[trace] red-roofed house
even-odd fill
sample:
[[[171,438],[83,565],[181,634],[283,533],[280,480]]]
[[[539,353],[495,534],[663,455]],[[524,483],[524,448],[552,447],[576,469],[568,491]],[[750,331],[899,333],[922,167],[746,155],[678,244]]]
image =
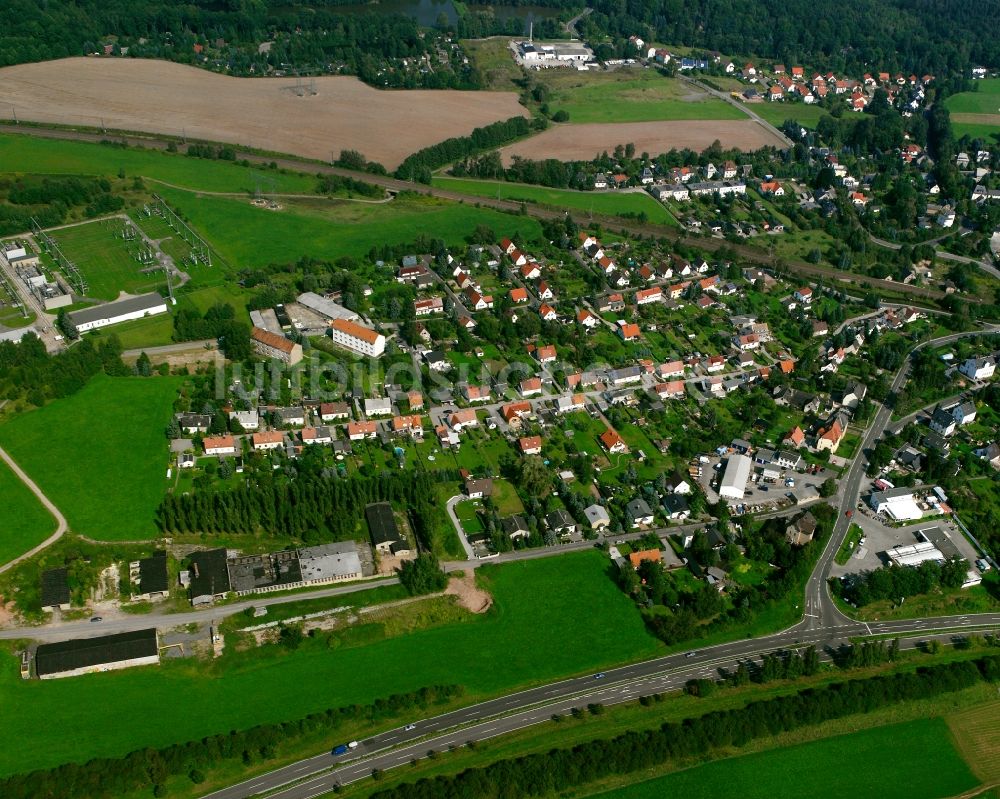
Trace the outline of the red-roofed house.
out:
[[[522,287],[518,287],[510,290],[510,300],[515,303],[524,303],[528,301],[528,294],[526,289]]]
[[[624,453],[628,451],[628,447],[617,432],[612,428],[608,428],[600,435],[600,441],[603,447],[610,453],[615,454]]]
[[[531,436],[527,437],[523,437],[519,439],[519,447],[523,455],[536,455],[540,454],[542,446],[542,440],[540,436]]]

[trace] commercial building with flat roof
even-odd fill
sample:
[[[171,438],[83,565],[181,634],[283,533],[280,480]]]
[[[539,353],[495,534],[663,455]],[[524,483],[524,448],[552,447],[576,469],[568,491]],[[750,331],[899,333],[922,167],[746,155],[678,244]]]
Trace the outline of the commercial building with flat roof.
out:
[[[167,301],[155,291],[140,296],[103,304],[90,308],[86,308],[66,314],[67,322],[79,333],[123,322],[167,312]]]
[[[892,563],[898,566],[917,566],[926,561],[935,561],[939,563],[944,563],[946,559],[943,553],[930,541],[923,541],[915,544],[899,545],[886,550],[886,554]]]
[[[720,484],[719,493],[720,497],[727,499],[740,500],[744,498],[747,482],[750,476],[752,468],[752,461],[747,455],[735,454],[729,458]]]
[[[355,321],[360,318],[358,314],[333,301],[312,292],[304,292],[297,297],[297,302],[323,316],[329,320],[340,319]]]
[[[35,654],[36,673],[40,679],[49,679],[74,676],[90,673],[103,672],[137,666],[159,664],[159,655],[156,628],[142,630],[84,639],[77,639],[40,645]]]

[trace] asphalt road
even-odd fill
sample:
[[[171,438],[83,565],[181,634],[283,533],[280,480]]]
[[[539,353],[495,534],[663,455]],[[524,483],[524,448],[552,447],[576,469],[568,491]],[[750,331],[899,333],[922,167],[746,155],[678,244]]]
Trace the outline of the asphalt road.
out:
[[[441,751],[517,730],[591,703],[614,704],[652,693],[677,689],[693,677],[717,677],[720,669],[733,669],[741,662],[771,652],[814,644],[828,653],[852,637],[887,634],[911,637],[938,630],[965,630],[1000,625],[1000,613],[968,615],[867,623],[854,621],[839,611],[825,586],[835,555],[851,523],[845,514],[857,506],[868,462],[865,454],[882,435],[891,417],[891,409],[880,404],[845,477],[840,482],[838,521],[807,585],[803,620],[787,630],[766,637],[736,641],[686,653],[670,655],[605,671],[601,677],[586,675],[522,691],[428,719],[411,721],[412,729],[397,728],[361,741],[356,749],[338,757],[326,752],[208,795],[207,799],[244,799],[265,791],[277,799],[311,799],[333,790],[335,786],[369,777],[373,769],[386,770],[426,756],[430,750]],[[970,331],[931,339],[916,346],[909,355],[922,347],[941,345],[982,331]],[[897,392],[906,381],[912,360],[908,356],[892,380],[891,393]]]

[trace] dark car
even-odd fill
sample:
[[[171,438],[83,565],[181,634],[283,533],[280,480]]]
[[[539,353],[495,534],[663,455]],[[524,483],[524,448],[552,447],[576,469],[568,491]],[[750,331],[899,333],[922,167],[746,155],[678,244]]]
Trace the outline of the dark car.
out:
[[[98,616],[92,616],[89,621],[92,623],[101,622],[103,621],[102,617]]]

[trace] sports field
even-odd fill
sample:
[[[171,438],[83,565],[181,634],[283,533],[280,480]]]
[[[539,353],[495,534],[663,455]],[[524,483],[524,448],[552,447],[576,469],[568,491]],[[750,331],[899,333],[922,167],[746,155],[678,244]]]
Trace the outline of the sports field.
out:
[[[49,512],[43,507],[34,495],[14,473],[4,461],[0,460],[0,495],[3,499],[3,512],[0,518],[0,564],[5,563],[23,554],[41,542],[55,530],[56,522]]]
[[[613,72],[599,73],[580,73],[574,70],[544,70],[538,81],[549,87],[551,96],[548,102],[552,112],[567,111],[570,123],[645,122],[676,120],[746,119],[746,115],[736,107],[687,84],[678,79],[664,77],[652,71],[639,69],[624,69]]]
[[[89,287],[86,296],[113,301],[120,293],[139,294],[155,290],[166,284],[162,269],[157,268],[150,272],[143,272],[144,266],[129,251],[137,252],[147,247],[139,237],[127,242],[121,236],[126,224],[121,218],[115,217],[51,231],[49,235],[53,238],[64,255],[73,262],[86,279]]]
[[[374,245],[411,243],[419,236],[443,239],[449,246],[461,246],[480,224],[489,226],[501,237],[519,235],[530,241],[542,235],[540,227],[535,219],[427,197],[401,197],[388,203],[374,204],[329,201],[324,199],[288,201],[282,210],[276,212],[253,207],[247,202],[211,197],[195,197],[186,192],[164,190],[163,195],[174,207],[179,209],[229,263],[247,267],[263,266],[273,263],[291,263],[305,255],[333,260],[342,255],[365,256]]]
[[[19,416],[0,426],[0,443],[65,515],[73,532],[105,541],[150,539],[157,534],[153,516],[166,488],[167,448],[164,434],[180,382],[175,378],[110,378],[99,374],[75,394]]]
[[[213,662],[170,660],[160,666],[60,680],[22,681],[13,656],[0,657],[0,701],[5,709],[5,746],[0,749],[0,773],[11,773],[196,738],[258,723],[297,718],[311,712],[438,684],[463,684],[468,701],[527,683],[536,683],[653,655],[662,647],[647,634],[633,606],[605,574],[607,558],[591,551],[479,569],[481,581],[494,594],[494,608],[482,616],[360,646],[330,649],[321,641],[308,641],[294,653],[278,647],[228,654]],[[38,718],[58,718],[59,724],[38,724]],[[86,729],[87,735],[66,735],[71,729]],[[266,697],[266,701],[247,701],[247,697]]]
[[[688,799],[713,799],[732,794],[735,786],[741,799],[814,799],[818,797],[878,797],[882,799],[936,799],[958,795],[979,784],[951,742],[948,727],[940,717],[877,728],[762,753],[721,760],[598,795],[603,799],[658,799],[662,797],[684,797]]]
[[[964,92],[953,95],[946,100],[946,105],[951,113],[951,120],[956,136],[969,135],[974,137],[991,138],[1000,134],[1000,79],[975,80],[976,91]]]
[[[115,177],[122,169],[128,178],[138,175],[179,186],[206,191],[233,192],[253,192],[258,174],[274,182],[274,191],[293,193],[311,193],[317,185],[314,177],[298,173],[285,173],[275,170],[250,169],[228,162],[202,159],[159,151],[78,142],[36,138],[28,135],[0,134],[0,163],[18,172],[48,175],[99,175]]]
[[[496,198],[498,193],[501,199],[543,204],[586,214],[592,212],[604,215],[616,215],[645,213],[651,222],[663,224],[677,225],[676,221],[663,205],[646,192],[590,192],[550,188],[525,184],[436,176],[431,180],[434,186],[471,195]]]

